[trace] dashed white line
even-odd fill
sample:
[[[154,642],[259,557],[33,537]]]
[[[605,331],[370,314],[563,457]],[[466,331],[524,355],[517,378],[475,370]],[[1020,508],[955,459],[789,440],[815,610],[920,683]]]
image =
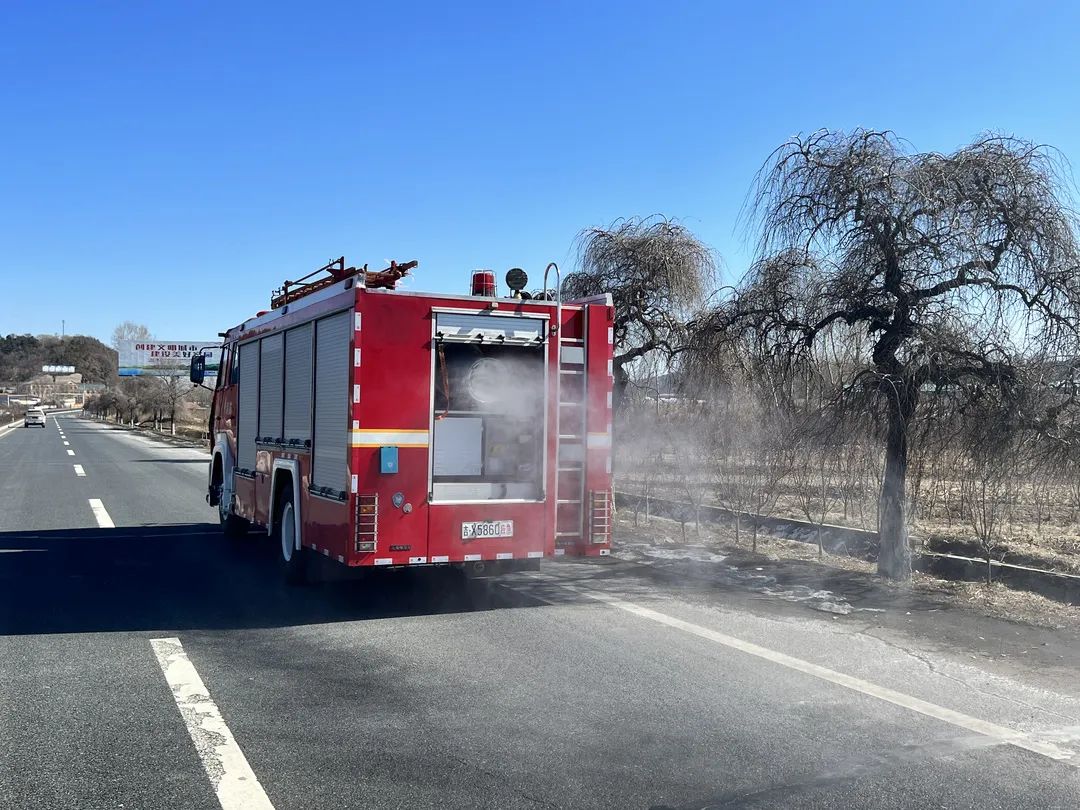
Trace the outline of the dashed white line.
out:
[[[86,475],[84,468],[78,464],[73,465],[76,476],[81,477],[85,477]]]
[[[172,692],[178,708],[223,810],[273,810],[273,806],[219,711],[197,671],[191,662],[178,638],[162,638],[149,641]]]
[[[75,455],[75,451],[70,449],[69,449],[66,451],[69,456],[73,456]]]
[[[1025,733],[973,717],[885,687],[790,656],[660,612],[619,598],[559,582],[559,586],[634,615],[684,632],[837,685],[951,724],[1054,760],[1076,763],[1076,753],[1046,740],[1035,739],[1038,735]]]
[[[99,527],[102,528],[116,528],[111,518],[100,499],[87,499],[92,510]]]
[[[64,442],[63,440],[63,445],[65,446],[69,446],[69,442],[65,440]]]

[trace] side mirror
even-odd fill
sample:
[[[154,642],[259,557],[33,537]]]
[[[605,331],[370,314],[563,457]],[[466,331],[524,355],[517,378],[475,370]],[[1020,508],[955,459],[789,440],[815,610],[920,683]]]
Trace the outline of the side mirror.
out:
[[[206,357],[200,353],[191,358],[189,374],[189,381],[197,385],[201,385],[204,381],[205,375]]]

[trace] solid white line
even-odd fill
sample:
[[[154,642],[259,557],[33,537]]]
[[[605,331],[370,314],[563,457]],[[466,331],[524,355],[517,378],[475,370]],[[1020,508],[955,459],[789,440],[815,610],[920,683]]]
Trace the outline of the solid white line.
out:
[[[75,464],[73,466],[75,474],[79,477],[85,477],[86,475],[85,471],[82,465]]]
[[[73,456],[75,455],[75,451],[70,449],[69,449],[66,451],[69,456]]]
[[[149,641],[172,692],[178,708],[223,810],[273,810],[273,806],[200,677],[177,638],[162,638]]]
[[[99,527],[102,528],[116,528],[110,516],[106,510],[100,499],[87,499],[92,510]]]
[[[1074,760],[1075,753],[1048,742],[1042,742],[1025,733],[976,718],[873,683],[808,662],[630,602],[570,585],[558,584],[562,587],[629,613],[679,630],[808,675],[916,712],[1055,760],[1065,761]]]

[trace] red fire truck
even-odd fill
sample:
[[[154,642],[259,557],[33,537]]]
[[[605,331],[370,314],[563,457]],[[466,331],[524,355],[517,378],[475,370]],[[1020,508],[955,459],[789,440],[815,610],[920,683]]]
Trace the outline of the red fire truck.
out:
[[[225,332],[210,421],[213,450],[207,501],[217,508],[226,534],[241,535],[256,526],[274,538],[287,579],[302,580],[315,553],[349,566],[463,565],[489,573],[559,555],[603,556],[611,553],[612,308],[610,296],[560,301],[558,268],[550,264],[555,291],[530,298],[521,269],[506,274],[512,294],[499,298],[491,271],[474,273],[471,296],[425,293],[396,288],[415,261],[376,272],[348,266],[342,258],[275,292],[269,309]],[[192,360],[191,381],[201,382],[205,373],[203,357]]]

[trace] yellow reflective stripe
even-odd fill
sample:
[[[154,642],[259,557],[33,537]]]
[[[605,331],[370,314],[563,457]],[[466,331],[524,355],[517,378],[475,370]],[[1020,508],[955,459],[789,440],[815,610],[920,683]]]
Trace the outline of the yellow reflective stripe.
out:
[[[429,431],[425,430],[366,429],[356,429],[351,431],[351,444],[355,447],[373,447],[388,446],[411,447],[426,447],[429,443]]]

